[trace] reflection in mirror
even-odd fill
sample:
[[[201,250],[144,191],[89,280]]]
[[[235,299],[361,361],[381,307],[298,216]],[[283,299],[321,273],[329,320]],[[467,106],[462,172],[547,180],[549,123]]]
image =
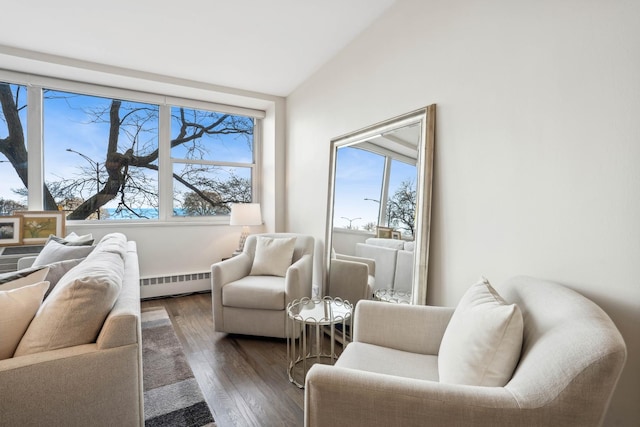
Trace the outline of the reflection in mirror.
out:
[[[364,297],[396,302],[409,302],[426,305],[426,288],[435,114],[435,104],[425,108],[369,127],[332,140],[329,209],[327,221],[327,294],[334,296],[350,295],[352,303]],[[368,274],[357,276],[354,262],[368,265]]]

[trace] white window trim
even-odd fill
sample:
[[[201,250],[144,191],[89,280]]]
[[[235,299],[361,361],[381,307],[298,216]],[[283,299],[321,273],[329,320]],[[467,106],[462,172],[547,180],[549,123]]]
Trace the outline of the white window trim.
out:
[[[262,142],[262,121],[266,116],[266,112],[261,110],[165,95],[142,92],[114,87],[80,82],[5,70],[0,69],[0,81],[27,87],[27,144],[29,168],[28,173],[30,183],[39,183],[35,185],[28,185],[28,210],[43,210],[44,163],[43,140],[43,88],[122,100],[154,104],[159,106],[159,133],[158,137],[159,151],[158,163],[159,167],[158,182],[159,204],[159,214],[157,219],[115,220],[69,220],[69,224],[100,226],[116,224],[122,225],[133,224],[137,225],[165,223],[198,224],[203,223],[229,225],[229,216],[174,217],[172,213],[173,209],[173,160],[170,156],[170,144],[171,106],[176,106],[254,117],[254,144],[252,165],[236,163],[235,165],[252,168],[252,200],[259,203],[260,183],[259,177]]]

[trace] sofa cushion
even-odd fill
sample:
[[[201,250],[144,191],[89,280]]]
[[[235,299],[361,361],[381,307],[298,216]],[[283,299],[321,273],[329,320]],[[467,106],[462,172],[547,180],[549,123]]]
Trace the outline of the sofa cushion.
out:
[[[290,267],[292,262],[296,239],[295,237],[279,238],[275,238],[263,236],[258,236],[257,241],[255,254],[251,270],[250,275],[270,275],[284,277],[288,268]]]
[[[344,350],[335,364],[335,366],[352,369],[408,378],[434,381],[438,381],[438,356],[409,352],[362,342],[351,342]]]
[[[57,262],[66,260],[83,258],[93,251],[94,247],[92,246],[69,246],[50,240],[34,260],[33,267],[51,264]]]
[[[54,289],[41,306],[19,344],[14,356],[34,353],[95,342],[106,317],[115,303],[121,289],[124,272],[124,262],[121,255],[107,250],[101,250],[92,253],[82,262],[63,276]]]
[[[38,267],[31,267],[13,272],[0,274],[0,290],[5,291],[35,284],[44,281],[49,271],[49,267],[43,266]]]
[[[523,335],[523,318],[520,310],[516,304],[507,304],[484,277],[466,292],[457,306],[444,334],[440,347],[438,358],[438,366],[440,381],[446,383],[502,387],[509,381],[520,357]]]
[[[101,238],[95,248],[94,252],[100,253],[101,252],[109,252],[115,254],[117,254],[124,260],[127,250],[127,239],[125,235],[121,233],[115,232],[114,233],[110,233]]]
[[[48,282],[45,281],[25,286],[7,291],[0,291],[0,329],[1,333],[0,346],[0,360],[12,357],[16,348],[41,304],[44,295],[49,286]]]
[[[274,276],[247,276],[239,280],[226,284],[222,289],[222,302],[223,306],[242,308],[277,310],[285,310],[285,284],[283,278]]]

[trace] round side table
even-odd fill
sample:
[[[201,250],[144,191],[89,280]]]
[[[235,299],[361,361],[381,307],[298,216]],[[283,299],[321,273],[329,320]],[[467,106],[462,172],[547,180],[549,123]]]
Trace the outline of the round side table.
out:
[[[311,299],[306,297],[301,299],[292,301],[287,307],[288,322],[287,327],[287,344],[288,372],[289,380],[300,388],[304,388],[305,379],[308,369],[315,363],[327,362],[333,364],[337,358],[335,349],[336,339],[336,333],[341,334],[343,349],[347,342],[346,327],[352,315],[353,305],[346,300],[329,297]],[[329,334],[329,351],[325,350],[324,334]]]

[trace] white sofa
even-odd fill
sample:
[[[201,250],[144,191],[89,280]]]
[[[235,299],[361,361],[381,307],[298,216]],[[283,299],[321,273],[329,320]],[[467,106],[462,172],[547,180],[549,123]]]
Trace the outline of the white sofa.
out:
[[[144,424],[142,372],[139,273],[138,260],[135,241],[128,241],[122,257],[124,265],[121,287],[114,304],[101,327],[94,342],[17,356],[0,361],[0,426],[140,426]],[[67,274],[71,274],[83,265],[88,269],[90,261],[104,266],[99,253],[95,251],[90,256]],[[46,298],[53,298],[57,288]],[[65,281],[64,275],[58,286]]]
[[[372,426],[543,426],[584,427],[601,425],[626,359],[626,346],[620,333],[605,312],[588,299],[561,285],[529,277],[515,277],[497,288],[503,299],[520,307],[523,328],[521,349],[513,373],[507,376],[505,386],[480,386],[441,382],[438,354],[455,308],[393,304],[371,301],[360,301],[355,310],[353,342],[349,344],[334,366],[316,364],[307,373],[305,391],[305,427]],[[478,350],[469,348],[472,355]]]
[[[364,243],[357,243],[355,250],[356,256],[375,260],[375,286],[374,290],[381,289],[391,289],[409,292],[412,290],[413,273],[414,242],[410,242],[398,239],[374,238],[367,238]]]

